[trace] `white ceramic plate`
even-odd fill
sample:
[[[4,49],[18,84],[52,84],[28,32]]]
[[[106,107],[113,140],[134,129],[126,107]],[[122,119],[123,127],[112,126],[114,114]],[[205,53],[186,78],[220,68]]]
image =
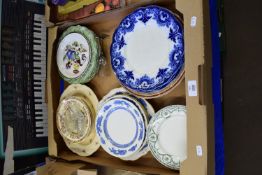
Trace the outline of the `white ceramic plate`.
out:
[[[149,124],[147,132],[147,138],[150,150],[155,158],[162,164],[169,168],[178,170],[182,161],[184,161],[187,157],[187,139],[186,135],[187,131],[186,126],[186,110],[185,106],[177,105],[173,105],[164,108],[157,112],[152,119]]]
[[[112,67],[117,77],[123,86],[135,93],[148,96],[160,93],[166,89],[169,85],[174,83],[183,72],[184,68],[184,54],[183,31],[183,27],[179,19],[170,11],[164,8],[157,6],[149,6],[145,7],[139,8],[123,19],[114,33],[111,48],[111,61]]]
[[[105,151],[112,155],[116,157],[127,157],[137,152],[140,148],[145,138],[145,126],[144,119],[139,110],[133,103],[124,99],[119,98],[106,101],[98,112],[98,116],[96,120],[96,132],[100,140],[101,145]]]
[[[112,90],[100,100],[98,109],[100,109],[103,104],[111,98],[118,95],[127,95],[131,97],[132,98],[136,99],[135,101],[140,103],[146,110],[148,115],[145,119],[145,124],[147,128],[148,122],[155,113],[154,109],[150,103],[149,104],[147,100],[140,98],[138,98],[129,93],[125,88],[121,87],[120,88],[116,88]],[[145,139],[141,148],[137,153],[127,157],[121,158],[122,160],[126,160],[133,161],[138,159],[148,153],[149,149],[147,142],[147,140]]]

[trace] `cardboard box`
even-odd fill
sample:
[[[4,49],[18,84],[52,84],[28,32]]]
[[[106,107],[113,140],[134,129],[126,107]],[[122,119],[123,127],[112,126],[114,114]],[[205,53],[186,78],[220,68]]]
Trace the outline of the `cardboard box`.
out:
[[[46,158],[46,164],[42,166],[36,168],[37,175],[61,175],[61,174],[65,175],[69,175],[76,174],[77,170],[80,168],[85,167],[85,164],[83,163],[75,163],[77,162],[71,163],[67,162],[58,160],[51,160],[48,158]]]
[[[61,158],[70,161],[77,160],[98,165],[125,170],[151,174],[170,174],[174,175],[178,174],[185,175],[210,175],[214,174],[214,129],[212,95],[211,67],[212,63],[211,54],[211,50],[208,0],[144,0],[135,2],[123,8],[106,13],[98,14],[81,20],[68,22],[62,25],[49,28],[48,33],[48,105],[48,133],[49,155]],[[187,144],[188,158],[182,164],[180,171],[173,171],[163,166],[154,159],[150,153],[136,161],[123,161],[109,155],[101,148],[93,155],[89,157],[81,157],[71,152],[65,145],[56,127],[55,118],[60,96],[60,79],[56,62],[56,55],[57,43],[62,31],[69,26],[78,24],[86,26],[100,36],[106,36],[102,42],[102,48],[106,57],[107,64],[102,68],[98,74],[87,86],[91,87],[100,99],[112,89],[120,86],[111,68],[109,50],[112,38],[112,34],[122,19],[128,14],[141,6],[149,5],[151,4],[159,5],[167,8],[175,12],[183,19],[184,25],[185,59],[185,79],[170,93],[162,97],[150,100],[149,101],[155,108],[156,111],[165,106],[173,104],[182,104],[187,106]]]

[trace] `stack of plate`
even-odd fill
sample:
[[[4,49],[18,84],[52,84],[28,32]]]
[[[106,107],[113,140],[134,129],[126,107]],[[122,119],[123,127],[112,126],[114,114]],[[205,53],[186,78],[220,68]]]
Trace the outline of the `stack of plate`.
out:
[[[57,63],[60,75],[66,81],[70,83],[85,83],[91,80],[99,70],[99,59],[101,52],[100,44],[98,39],[94,33],[94,32],[83,26],[72,26],[65,30],[59,40],[57,52]]]
[[[114,71],[121,84],[128,90],[137,96],[148,98],[154,98],[165,94],[172,90],[176,86],[177,86],[184,76],[184,52],[183,29],[183,25],[179,18],[170,11],[164,8],[157,6],[149,6],[145,7],[139,8],[123,19],[113,36],[111,47],[111,63]]]
[[[173,106],[168,106],[162,109],[155,114],[151,120],[148,127],[147,134],[147,138],[150,150],[154,157],[162,164],[169,168],[179,170],[181,162],[185,160],[187,156],[187,151],[186,122],[186,110],[185,106],[177,105],[171,105]]]
[[[138,98],[133,96],[129,93],[123,88],[118,88],[109,92],[100,102],[98,108],[98,113],[96,121],[96,131],[97,135],[100,139],[100,143],[104,150],[111,155],[122,159],[123,160],[137,160],[148,152],[148,146],[146,138],[146,130],[149,120],[154,113],[154,109],[146,100]]]
[[[64,92],[61,97],[59,106],[57,110],[57,115],[56,120],[58,130],[65,142],[69,149],[75,153],[81,156],[88,156],[94,153],[100,146],[98,138],[95,131],[96,109],[98,104],[98,100],[96,96],[93,91],[89,88],[83,85],[78,84],[74,84],[69,86]]]

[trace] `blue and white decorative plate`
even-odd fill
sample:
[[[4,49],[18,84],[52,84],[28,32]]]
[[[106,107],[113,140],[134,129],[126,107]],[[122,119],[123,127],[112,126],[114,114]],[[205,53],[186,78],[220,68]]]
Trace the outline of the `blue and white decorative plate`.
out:
[[[113,35],[111,47],[111,61],[112,67],[117,77],[122,85],[137,95],[141,94],[141,96],[152,96],[166,90],[171,85],[175,83],[184,70],[184,52],[183,29],[182,23],[179,20],[173,13],[166,9],[158,6],[146,6],[148,7],[143,7],[136,10],[123,19]]]
[[[137,152],[140,148],[145,138],[145,126],[143,117],[139,111],[139,110],[134,104],[127,100],[123,99],[113,99],[104,103],[100,110],[98,111],[98,115],[96,121],[96,132],[100,140],[101,145],[106,152],[113,156],[121,158],[122,157],[127,157]]]

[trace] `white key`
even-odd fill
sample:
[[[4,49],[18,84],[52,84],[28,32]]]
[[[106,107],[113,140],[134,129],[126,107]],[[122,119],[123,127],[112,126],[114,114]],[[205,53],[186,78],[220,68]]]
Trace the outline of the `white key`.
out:
[[[43,51],[41,50],[46,50],[46,46],[44,45],[33,45],[33,50],[38,50]]]
[[[38,82],[34,81],[33,85],[34,83],[34,87],[35,85],[39,85],[45,87],[45,81]]]
[[[33,32],[33,38],[37,38],[43,40],[41,41],[46,41],[46,38],[43,37],[45,37],[45,33],[40,33],[42,32],[38,33],[40,32]]]
[[[37,27],[33,27],[33,30],[38,31],[42,32],[40,33],[45,33],[46,31],[46,27],[42,25],[39,25],[39,23],[34,23],[35,26],[39,26]]]
[[[35,107],[36,110],[42,109],[43,114],[44,113],[47,113],[47,108],[46,104],[42,104],[40,105],[41,104],[36,104]]]
[[[36,14],[35,12],[34,17],[34,21],[37,21],[44,22],[45,18],[45,16],[40,14]]]
[[[34,118],[38,120],[43,120],[43,117],[37,116]]]
[[[35,75],[34,76],[33,75],[34,79],[38,80],[36,79],[43,79],[43,81],[46,77],[46,75],[33,74]]]
[[[34,99],[34,102],[37,103],[44,103],[44,99],[42,98],[40,99]]]
[[[39,111],[35,111],[35,114],[42,114],[44,112]]]
[[[43,92],[34,92],[34,96],[39,97],[43,97]]]
[[[38,63],[40,62],[33,62],[33,67],[39,67],[42,68],[40,67],[47,65],[45,64],[47,63],[43,62]]]
[[[46,58],[46,51],[41,51],[43,52],[33,52],[33,55],[42,56],[40,57]]]
[[[34,43],[36,43],[43,44],[41,43],[47,44],[41,40],[33,40]]]

